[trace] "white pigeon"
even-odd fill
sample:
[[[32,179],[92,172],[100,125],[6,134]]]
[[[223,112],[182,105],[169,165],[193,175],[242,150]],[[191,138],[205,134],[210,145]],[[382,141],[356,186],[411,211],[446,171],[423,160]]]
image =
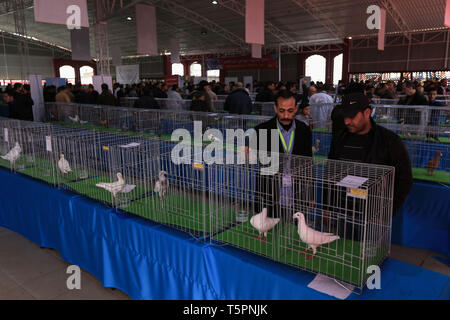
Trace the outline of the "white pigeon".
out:
[[[210,133],[209,135],[208,133],[208,139],[212,142],[216,141],[221,142],[221,140],[217,137]],[[206,131],[210,130],[210,127],[208,127],[207,126]]]
[[[319,151],[319,146],[320,140],[318,139],[315,140],[315,144],[312,148],[312,153],[315,154]]]
[[[273,228],[279,223],[280,219],[281,218],[273,218],[267,217],[267,208],[263,208],[262,212],[253,216],[250,220],[251,225],[256,229],[258,230],[259,234],[260,235],[256,238],[261,240],[261,235],[264,234],[262,241],[266,241],[267,239],[267,232],[271,230]]]
[[[309,227],[306,223],[304,215],[300,212],[298,212],[293,215],[293,220],[298,219],[298,233],[302,242],[305,242],[308,246],[306,252],[311,248],[313,251],[313,256],[308,256],[308,259],[310,259],[316,254],[318,246],[332,242],[336,240],[340,239],[340,237],[331,233],[324,233],[313,229]]]
[[[74,117],[70,117],[69,115],[69,118],[72,122],[80,124],[82,124],[82,125],[87,123],[87,121],[83,121],[79,118],[78,114]]]
[[[58,167],[63,174],[66,174],[72,171],[71,166],[70,168],[69,162],[65,159],[64,154],[61,153],[60,156],[60,158],[58,162]]]
[[[121,192],[122,190],[125,186],[125,181],[121,173],[117,173],[117,175],[118,181],[111,183],[100,183],[96,184],[96,186],[104,189],[112,193],[115,199],[116,197],[117,199],[117,193]]]
[[[15,145],[6,155],[0,157],[3,159],[7,160],[12,164],[19,159],[20,155],[22,150],[18,142],[16,142]]]
[[[155,192],[159,194],[160,200],[166,200],[165,195],[168,189],[169,185],[169,183],[167,179],[167,172],[165,171],[160,171],[159,174],[159,178],[156,182],[155,184],[154,191]]]

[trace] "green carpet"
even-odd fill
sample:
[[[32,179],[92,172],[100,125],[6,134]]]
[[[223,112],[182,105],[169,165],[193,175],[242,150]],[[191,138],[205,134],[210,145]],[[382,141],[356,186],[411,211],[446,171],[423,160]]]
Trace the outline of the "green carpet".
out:
[[[220,241],[228,243],[238,247],[267,257],[276,261],[295,266],[300,268],[334,277],[340,280],[359,286],[362,284],[361,275],[362,260],[361,253],[360,242],[343,239],[338,240],[329,244],[319,247],[316,256],[311,259],[307,259],[307,254],[299,252],[306,249],[307,245],[300,241],[296,226],[281,221],[275,228],[268,233],[268,240],[265,242],[255,239],[259,233],[251,226],[249,222],[243,223],[215,236],[214,239]],[[368,265],[373,264],[379,264],[387,253],[382,251],[384,249],[378,248],[377,253],[367,260]]]
[[[450,184],[450,172],[448,172],[440,170],[436,170],[434,171],[434,175],[432,176],[427,175],[427,170],[423,168],[413,168],[412,170],[414,179],[430,181],[434,182],[438,182],[448,184]]]
[[[183,230],[191,230],[199,232],[213,233],[220,230],[220,224],[216,217],[218,216],[217,207],[211,207],[207,201],[204,203],[199,200],[195,200],[177,195],[172,194],[168,194],[166,200],[160,200],[156,194],[149,197],[133,201],[127,206],[124,210],[159,223],[176,226]],[[231,210],[222,210],[219,215],[227,215],[219,217],[221,220],[230,221],[235,221],[235,212]]]
[[[111,193],[102,188],[96,186],[96,184],[101,182],[105,182],[109,183],[117,180],[116,177],[113,181],[106,177],[96,177],[94,178],[89,178],[84,180],[73,182],[67,182],[64,184],[74,191],[80,194],[85,195],[93,199],[101,201],[106,203],[113,204],[127,203],[131,200],[135,199],[142,196],[151,190],[138,186],[128,194],[118,193],[119,198],[115,202]]]

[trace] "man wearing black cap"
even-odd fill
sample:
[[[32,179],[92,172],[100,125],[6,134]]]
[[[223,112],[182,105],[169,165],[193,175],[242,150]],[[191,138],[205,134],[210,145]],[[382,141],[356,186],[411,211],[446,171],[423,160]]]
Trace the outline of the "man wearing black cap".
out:
[[[395,172],[393,214],[397,213],[411,190],[413,182],[411,164],[408,153],[399,136],[393,132],[383,127],[376,124],[371,117],[371,109],[367,97],[361,93],[355,93],[344,96],[340,111],[343,118],[346,128],[335,133],[332,140],[330,150],[328,157],[329,159],[385,165],[395,167]]]

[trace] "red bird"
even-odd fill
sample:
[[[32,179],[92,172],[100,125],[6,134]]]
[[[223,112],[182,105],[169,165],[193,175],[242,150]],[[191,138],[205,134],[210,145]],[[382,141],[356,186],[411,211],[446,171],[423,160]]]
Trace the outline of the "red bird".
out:
[[[427,175],[430,176],[434,175],[434,171],[439,167],[440,161],[440,157],[442,157],[442,153],[441,152],[437,152],[435,157],[427,163],[427,164],[423,167],[427,169]]]

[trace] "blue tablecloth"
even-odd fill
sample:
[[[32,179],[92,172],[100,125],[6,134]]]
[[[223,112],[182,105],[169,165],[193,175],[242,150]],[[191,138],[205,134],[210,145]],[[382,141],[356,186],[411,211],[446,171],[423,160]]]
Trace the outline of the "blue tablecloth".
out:
[[[58,250],[64,259],[83,268],[98,278],[104,286],[118,288],[134,299],[331,299],[331,297],[308,288],[307,284],[313,280],[314,275],[229,247],[215,247],[207,243],[196,241],[185,234],[128,214],[118,213],[111,209],[73,194],[66,193],[36,181],[0,169],[0,195],[0,225],[17,232],[39,245]],[[449,299],[450,277],[392,259],[387,259],[382,268],[381,290],[365,290],[362,296],[352,294],[348,299]]]

